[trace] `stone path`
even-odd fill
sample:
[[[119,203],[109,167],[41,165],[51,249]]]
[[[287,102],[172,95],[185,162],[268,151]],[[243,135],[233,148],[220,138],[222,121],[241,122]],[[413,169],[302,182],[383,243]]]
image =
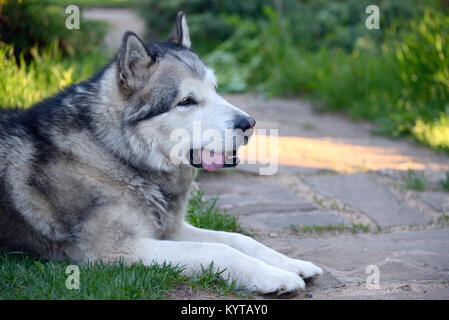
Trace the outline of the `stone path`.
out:
[[[263,165],[248,164],[248,160],[256,158],[254,146],[249,146],[240,152],[244,163],[235,169],[203,174],[199,177],[199,184],[208,197],[219,197],[217,204],[229,213],[238,216],[242,226],[263,243],[292,257],[313,261],[325,270],[325,274],[306,290],[315,299],[449,299],[449,224],[442,214],[449,214],[449,192],[440,190],[439,181],[449,169],[449,157],[434,152],[407,140],[392,140],[372,134],[373,126],[366,123],[354,123],[336,114],[316,114],[310,105],[301,101],[280,99],[262,100],[253,95],[231,95],[226,98],[255,117],[259,129],[279,128],[279,167],[276,175],[262,176],[258,172]],[[407,190],[404,186],[407,168],[423,173],[429,184],[425,192]],[[380,289],[368,289],[366,268],[371,265],[377,266],[380,274]],[[303,294],[296,297],[303,300]]]
[[[442,214],[449,215],[449,193],[439,190],[439,181],[449,169],[449,157],[429,150],[410,141],[397,141],[373,135],[373,125],[364,122],[355,123],[335,114],[316,114],[310,105],[301,101],[280,99],[262,100],[253,95],[232,95],[225,98],[257,118],[257,129],[279,129],[278,147],[279,165],[276,175],[259,176],[260,169],[266,167],[270,157],[254,153],[256,143],[265,134],[261,131],[240,154],[244,163],[235,169],[203,174],[199,179],[200,186],[208,197],[219,196],[218,205],[229,213],[238,216],[242,226],[261,242],[292,257],[313,261],[325,270],[324,275],[307,288],[308,298],[317,299],[449,299],[449,221]],[[105,40],[111,49],[116,49],[120,43],[123,32],[129,29],[143,35],[143,23],[135,13],[126,9],[90,9],[83,12],[84,17],[109,21],[113,27]],[[403,187],[406,169],[412,169],[423,173],[428,181],[427,189],[422,192],[408,190]],[[376,265],[380,273],[380,289],[368,289],[366,267]],[[259,164],[247,164],[251,160],[257,160]],[[295,298],[304,299],[303,294]]]

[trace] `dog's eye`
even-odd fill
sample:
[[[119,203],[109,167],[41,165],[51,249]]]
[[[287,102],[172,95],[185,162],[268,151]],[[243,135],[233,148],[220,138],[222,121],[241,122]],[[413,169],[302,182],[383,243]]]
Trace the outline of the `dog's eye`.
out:
[[[196,104],[196,101],[194,100],[190,97],[187,97],[185,98],[178,103],[178,106],[187,106],[191,105]]]

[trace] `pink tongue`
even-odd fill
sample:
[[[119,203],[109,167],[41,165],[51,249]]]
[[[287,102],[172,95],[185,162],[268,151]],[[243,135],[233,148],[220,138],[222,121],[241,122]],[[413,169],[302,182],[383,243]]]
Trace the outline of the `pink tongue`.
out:
[[[225,155],[222,153],[213,153],[215,152],[209,150],[201,149],[201,161],[203,168],[207,171],[215,171],[221,169],[224,165],[225,159]]]

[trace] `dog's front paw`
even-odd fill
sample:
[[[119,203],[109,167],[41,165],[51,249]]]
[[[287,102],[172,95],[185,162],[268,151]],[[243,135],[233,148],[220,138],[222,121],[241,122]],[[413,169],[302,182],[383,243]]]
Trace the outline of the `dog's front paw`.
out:
[[[289,260],[285,267],[286,270],[293,272],[297,274],[303,279],[312,279],[317,277],[323,273],[323,269],[319,267],[308,261],[304,261],[295,259],[289,259]]]
[[[262,271],[254,273],[253,277],[250,284],[247,286],[254,291],[263,294],[282,294],[299,290],[305,289],[305,284],[304,280],[300,278],[297,274],[270,266],[270,267]]]

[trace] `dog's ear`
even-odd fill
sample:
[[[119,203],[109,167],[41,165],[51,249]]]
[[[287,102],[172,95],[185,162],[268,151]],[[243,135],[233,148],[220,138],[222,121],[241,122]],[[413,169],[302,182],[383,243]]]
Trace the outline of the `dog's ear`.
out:
[[[168,41],[176,45],[183,46],[189,48],[191,47],[191,43],[190,39],[189,30],[187,23],[185,14],[181,11],[177,14],[176,22],[174,27],[168,38]]]
[[[128,94],[134,91],[142,81],[148,73],[148,70],[153,63],[153,59],[150,55],[146,46],[140,38],[135,33],[128,31],[124,34],[120,50],[117,57],[117,80],[120,88],[127,94]]]

